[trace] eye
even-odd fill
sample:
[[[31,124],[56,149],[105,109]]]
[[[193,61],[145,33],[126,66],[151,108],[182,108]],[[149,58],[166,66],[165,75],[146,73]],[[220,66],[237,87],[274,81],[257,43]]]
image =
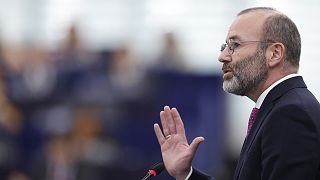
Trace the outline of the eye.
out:
[[[240,44],[236,42],[231,42],[233,43],[230,43],[229,49],[232,50],[233,50],[240,46]]]

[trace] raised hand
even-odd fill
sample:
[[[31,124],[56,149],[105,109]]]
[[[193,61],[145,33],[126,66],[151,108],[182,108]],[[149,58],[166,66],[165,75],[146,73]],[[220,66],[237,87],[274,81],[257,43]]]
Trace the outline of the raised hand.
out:
[[[169,109],[171,108],[169,106],[165,106],[163,111],[160,112],[160,117],[163,130],[162,132],[158,124],[154,124],[154,130],[161,148],[162,156],[166,169],[170,175],[174,177],[178,180],[182,180],[185,179],[189,172],[191,167],[191,163],[194,157],[199,144],[204,141],[204,137],[199,137],[195,138],[191,144],[189,145],[186,138],[183,122],[176,108]]]

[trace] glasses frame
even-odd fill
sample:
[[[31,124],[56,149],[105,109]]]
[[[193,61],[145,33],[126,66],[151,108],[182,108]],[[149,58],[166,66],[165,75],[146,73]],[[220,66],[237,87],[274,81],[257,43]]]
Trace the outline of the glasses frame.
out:
[[[227,50],[229,55],[233,55],[234,52],[236,48],[237,48],[241,45],[247,43],[273,43],[275,42],[270,40],[264,41],[253,40],[249,41],[232,41],[231,39],[229,40],[230,42],[227,41],[221,45],[221,47],[220,51],[223,52],[228,46],[228,49]],[[229,45],[232,43],[234,45]],[[237,45],[234,44],[239,44]]]

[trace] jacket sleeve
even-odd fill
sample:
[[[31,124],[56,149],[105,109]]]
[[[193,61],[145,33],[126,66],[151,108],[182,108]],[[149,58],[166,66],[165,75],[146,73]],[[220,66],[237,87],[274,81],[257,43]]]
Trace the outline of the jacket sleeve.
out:
[[[200,170],[193,169],[193,171],[189,179],[187,180],[215,180],[215,179],[204,173],[199,171]]]
[[[270,114],[270,121],[266,122],[266,128],[264,128],[261,146],[262,152],[262,169],[261,180],[299,180],[303,179],[308,180],[313,180],[319,178],[319,149],[319,134],[315,120],[319,121],[319,117],[314,117],[303,108],[302,108],[297,105],[289,105],[278,108]]]

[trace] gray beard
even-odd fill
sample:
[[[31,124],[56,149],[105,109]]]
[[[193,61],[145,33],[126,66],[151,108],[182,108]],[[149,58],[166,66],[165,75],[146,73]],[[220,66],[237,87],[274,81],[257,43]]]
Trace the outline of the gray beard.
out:
[[[223,87],[224,91],[237,95],[243,96],[247,95],[251,92],[255,91],[258,86],[262,82],[266,79],[267,73],[266,60],[264,55],[261,50],[259,50],[252,56],[250,56],[237,62],[233,65],[225,65],[230,67],[233,71],[233,77],[230,79],[225,79],[223,83]]]

